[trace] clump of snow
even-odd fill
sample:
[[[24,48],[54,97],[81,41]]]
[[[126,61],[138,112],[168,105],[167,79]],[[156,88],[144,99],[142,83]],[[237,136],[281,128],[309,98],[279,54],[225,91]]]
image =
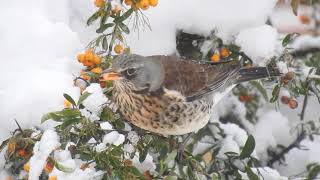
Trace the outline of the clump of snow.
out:
[[[102,122],[104,123],[100,123],[100,126],[102,130],[113,130],[113,129],[112,125],[108,122]]]
[[[134,166],[142,173],[144,173],[146,171],[150,171],[152,173],[155,171],[156,167],[155,163],[153,161],[153,157],[149,154],[148,153],[145,159],[142,163],[140,163],[139,159],[139,155],[138,151],[132,160]]]
[[[316,48],[320,48],[320,36],[317,37],[309,35],[302,35],[298,37],[297,37],[290,46],[292,48],[295,50],[303,49]]]
[[[264,167],[262,168],[251,168],[254,173],[258,175],[261,179],[268,180],[288,180],[288,178],[280,175],[278,171],[274,169],[272,169],[268,167]],[[249,180],[249,178],[246,173],[239,171],[239,173],[243,176],[241,177],[245,179],[243,180]]]
[[[268,147],[274,147],[279,144],[285,145],[285,146],[289,144],[291,141],[290,128],[289,123],[287,117],[286,117],[279,112],[278,112],[274,110],[271,110],[266,112],[262,112],[261,115],[257,118],[259,118],[258,122],[255,127],[253,134],[255,138],[256,142],[256,150],[260,158],[266,158],[266,151]]]
[[[43,134],[40,141],[35,144],[33,151],[33,155],[30,159],[30,163],[29,180],[38,180],[39,177],[42,171],[47,159],[49,155],[52,151],[60,146],[58,134],[53,130],[46,130]]]
[[[101,152],[107,149],[107,147],[105,143],[99,143],[99,144],[95,146],[95,150],[98,152]]]
[[[281,71],[279,72],[284,74],[289,72],[289,71],[288,67],[286,63],[282,61],[278,61],[280,62],[277,62],[277,66],[279,71]]]
[[[241,31],[238,35],[236,39],[236,44],[240,46],[243,51],[253,60],[255,64],[260,65],[265,65],[266,61],[273,56],[276,55],[277,43],[278,34],[276,29],[268,25],[262,25],[262,26],[245,29]]]
[[[117,131],[113,131],[107,134],[103,137],[103,143],[108,144],[112,144],[116,146],[118,146],[124,142],[125,138],[125,136],[124,135],[117,132]]]
[[[108,100],[106,96],[105,96],[101,87],[98,83],[92,83],[91,85],[86,88],[85,92],[91,93],[83,102],[83,104],[87,110],[96,115],[99,116],[103,108],[103,106]]]
[[[305,170],[307,165],[313,163],[319,163],[320,161],[319,151],[320,149],[320,137],[318,136],[314,136],[314,141],[309,141],[311,140],[306,139],[301,142],[301,146],[306,149],[308,149],[308,151],[295,148],[285,155],[286,162],[286,166],[281,166],[277,163],[274,164],[277,169],[284,175],[290,175],[297,174],[297,172],[301,172]]]
[[[140,138],[139,138],[138,134],[134,131],[130,131],[128,134],[127,139],[134,145],[136,145],[138,142]]]
[[[90,167],[83,170],[79,168],[75,169],[72,173],[67,173],[60,171],[56,169],[53,170],[51,174],[50,172],[50,176],[56,176],[58,180],[75,180],[73,179],[82,180],[98,180],[102,179],[104,172],[100,171],[96,171],[95,169]]]
[[[131,144],[124,144],[123,150],[125,151],[123,152],[132,153],[135,151],[135,150],[133,145]]]

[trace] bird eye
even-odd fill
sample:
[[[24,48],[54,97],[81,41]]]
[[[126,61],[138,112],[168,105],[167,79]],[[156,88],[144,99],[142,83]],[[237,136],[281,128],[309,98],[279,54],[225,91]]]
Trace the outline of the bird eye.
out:
[[[128,68],[126,71],[127,75],[130,76],[134,75],[136,73],[136,69],[132,68]]]

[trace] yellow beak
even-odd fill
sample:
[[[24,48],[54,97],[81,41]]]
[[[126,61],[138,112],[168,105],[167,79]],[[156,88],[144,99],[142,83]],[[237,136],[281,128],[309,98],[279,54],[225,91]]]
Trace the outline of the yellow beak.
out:
[[[103,72],[101,76],[101,80],[108,81],[113,81],[122,79],[122,78],[121,74],[111,69],[108,69],[104,71]]]

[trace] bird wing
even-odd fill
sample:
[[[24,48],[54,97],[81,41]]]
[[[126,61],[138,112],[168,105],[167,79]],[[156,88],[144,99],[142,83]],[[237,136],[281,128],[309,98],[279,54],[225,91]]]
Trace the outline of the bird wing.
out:
[[[231,80],[235,80],[238,73],[240,69],[240,65],[236,62],[218,63],[200,63],[196,61],[188,60],[182,60],[177,57],[173,56],[162,56],[148,56],[154,60],[161,61],[164,69],[165,74],[163,82],[161,87],[165,88],[169,90],[174,90],[179,92],[185,97],[187,101],[192,101],[200,98],[210,93],[224,90],[225,88],[233,83]]]

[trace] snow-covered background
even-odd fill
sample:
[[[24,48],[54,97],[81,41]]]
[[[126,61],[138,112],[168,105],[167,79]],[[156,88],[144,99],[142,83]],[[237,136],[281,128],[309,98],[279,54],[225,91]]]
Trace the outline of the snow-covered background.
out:
[[[0,72],[0,141],[4,140],[15,127],[14,118],[25,128],[35,125],[39,125],[41,116],[47,112],[59,109],[63,106],[63,93],[68,93],[76,98],[80,91],[73,86],[73,78],[77,75],[81,68],[76,59],[76,54],[84,49],[88,42],[96,36],[93,26],[89,28],[85,26],[86,19],[95,11],[93,0],[32,0],[26,1],[12,0],[10,1],[0,1],[0,61],[2,68]],[[159,0],[159,5],[145,12],[149,19],[152,31],[141,29],[139,33],[133,32],[126,38],[133,52],[144,55],[161,54],[170,54],[175,53],[175,34],[177,29],[182,29],[192,33],[208,34],[212,29],[216,29],[220,37],[227,41],[236,41],[251,58],[256,59],[257,64],[263,64],[265,59],[277,54],[281,49],[279,40],[281,36],[275,28],[264,24],[270,15],[274,25],[281,24],[278,17],[282,17],[296,25],[300,25],[290,10],[274,10],[276,0],[180,0]],[[259,114],[261,121],[250,130],[257,140],[257,155],[262,159],[265,155],[266,147],[281,144],[287,145],[293,138],[290,134],[290,128],[296,124],[296,117],[300,109],[294,110],[283,107],[280,112],[276,112],[273,107],[266,107]],[[316,161],[320,163],[320,141],[311,142],[305,140],[304,145],[313,150],[307,151],[294,150],[287,155],[288,165],[278,167],[280,174],[289,175],[302,171],[306,164]],[[218,108],[221,114],[230,102],[242,104],[231,97],[226,97],[231,101],[225,101]],[[315,108],[307,110],[309,117],[316,116]],[[313,107],[320,107],[315,103],[311,102]]]

